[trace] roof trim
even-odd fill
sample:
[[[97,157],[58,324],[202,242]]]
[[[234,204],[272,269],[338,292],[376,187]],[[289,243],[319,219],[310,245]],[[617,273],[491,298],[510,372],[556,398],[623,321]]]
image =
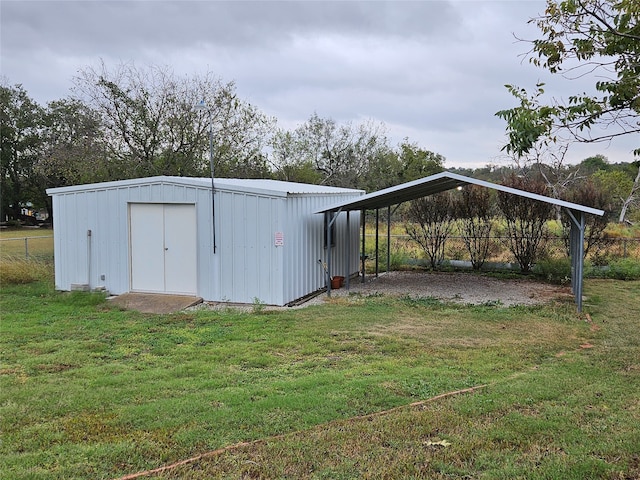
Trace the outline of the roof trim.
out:
[[[472,184],[536,200],[581,212],[602,216],[605,211],[594,208],[525,191],[445,171],[440,173],[371,193],[350,201],[335,204],[314,212],[321,213],[340,210],[347,211],[382,208],[452,189],[462,186]]]
[[[275,197],[281,197],[307,195],[313,196],[320,195],[363,195],[365,191],[359,190],[319,185],[307,184],[266,179],[238,179],[214,178],[216,191],[224,191],[250,193]],[[86,191],[114,189],[140,185],[180,185],[211,190],[211,178],[164,176],[148,177],[62,187],[52,188],[45,190],[48,195],[56,195]]]

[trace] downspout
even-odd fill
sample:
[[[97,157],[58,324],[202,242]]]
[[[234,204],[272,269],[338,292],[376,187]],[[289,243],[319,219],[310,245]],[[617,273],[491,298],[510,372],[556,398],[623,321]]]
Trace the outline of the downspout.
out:
[[[365,231],[366,219],[366,211],[367,210],[363,209],[361,214],[362,220],[362,241],[361,239],[362,244],[361,251],[361,266],[362,274],[361,283],[365,283],[365,237],[366,229]]]
[[[378,277],[379,275],[379,208],[376,208],[376,212],[375,221],[376,228],[375,249],[376,253],[375,264],[375,276]]]
[[[213,121],[211,111],[209,111],[210,120],[209,129],[209,159],[210,163],[211,185],[211,195],[212,217],[212,231],[213,253],[216,254],[217,246],[216,237],[215,214],[215,186],[214,179],[215,177],[213,152],[214,148],[213,135]]]
[[[351,274],[350,270],[351,252],[350,253],[351,246],[350,223],[350,212],[351,211],[347,210],[346,215],[346,225],[347,233],[346,238],[347,236],[346,247],[346,263],[347,267],[346,278],[346,288],[348,292],[350,289],[350,278]]]
[[[92,250],[91,252],[92,246],[92,232],[89,228],[89,230],[87,230],[87,284],[90,291],[91,289],[91,264]]]
[[[391,239],[391,235],[390,231],[391,225],[391,206],[388,206],[387,209],[387,265],[386,272],[389,273],[390,271],[390,259]]]

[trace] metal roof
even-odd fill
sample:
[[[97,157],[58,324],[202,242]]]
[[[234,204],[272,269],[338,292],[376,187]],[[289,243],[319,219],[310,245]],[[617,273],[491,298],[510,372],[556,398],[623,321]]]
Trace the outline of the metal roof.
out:
[[[517,195],[563,207],[573,210],[601,216],[605,214],[602,210],[573,203],[481,180],[445,171],[434,175],[388,188],[359,197],[354,200],[334,204],[316,212],[321,213],[329,211],[345,211],[373,209],[386,207],[471,184],[477,185]]]
[[[273,196],[301,195],[346,194],[352,195],[357,194],[364,194],[364,190],[359,190],[320,185],[308,184],[265,179],[244,179],[214,178],[215,190],[248,192]],[[211,189],[211,178],[182,177],[172,176],[157,176],[141,178],[98,183],[46,189],[49,195],[75,192],[90,190],[98,190],[148,184],[164,184],[183,185]]]

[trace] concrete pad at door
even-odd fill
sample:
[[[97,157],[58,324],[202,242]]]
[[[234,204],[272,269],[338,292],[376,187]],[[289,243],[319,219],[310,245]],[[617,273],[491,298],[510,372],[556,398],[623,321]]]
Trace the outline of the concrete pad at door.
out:
[[[176,312],[197,304],[202,303],[203,299],[201,297],[182,295],[160,294],[136,293],[127,293],[108,299],[112,304],[126,309],[138,311],[144,313],[166,314]]]

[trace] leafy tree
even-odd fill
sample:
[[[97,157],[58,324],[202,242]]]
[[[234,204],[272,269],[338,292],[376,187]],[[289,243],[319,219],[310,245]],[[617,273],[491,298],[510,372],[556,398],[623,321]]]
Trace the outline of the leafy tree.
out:
[[[599,189],[607,194],[609,207],[613,211],[618,212],[618,221],[623,223],[628,209],[636,203],[637,189],[634,187],[639,183],[636,178],[636,182],[623,170],[616,169],[608,171],[601,170],[593,174],[593,181]]]
[[[156,175],[209,175],[209,127],[213,125],[216,173],[233,177],[238,169],[246,176],[255,168],[264,173],[265,161],[261,153],[266,133],[272,122],[254,107],[237,98],[233,82],[224,84],[210,74],[188,78],[178,78],[167,68],[156,67],[138,68],[132,64],[122,64],[110,72],[103,63],[100,69],[85,69],[74,79],[76,95],[100,115],[105,131],[105,141],[111,156],[120,160],[127,168],[123,175],[130,177]],[[193,106],[202,101],[209,107],[206,112],[196,112]]]
[[[369,191],[375,191],[436,173],[442,171],[445,159],[440,155],[420,148],[406,139],[395,149],[390,147],[382,125],[366,122],[355,126],[350,123],[340,125],[333,120],[320,118],[317,114],[313,114],[309,120],[293,131],[278,130],[271,139],[271,149],[270,162],[277,178],[295,181],[359,188]]]
[[[579,164],[579,169],[588,175],[591,175],[599,171],[607,171],[611,169],[609,162],[606,156],[599,154],[592,156],[585,159]]]
[[[277,130],[271,138],[270,142],[271,150],[271,159],[270,163],[274,171],[274,177],[280,180],[295,182],[315,184],[321,184],[323,176],[315,168],[311,160],[301,160],[302,156],[299,151],[300,146],[296,139],[295,132],[291,132],[283,130]]]
[[[99,114],[105,130],[105,142],[110,155],[127,167],[123,174],[125,178],[163,174],[196,174],[206,170],[195,162],[196,150],[195,114],[190,111],[189,104],[195,105],[197,97],[191,91],[191,98],[185,96],[168,70],[157,68],[142,70],[130,64],[122,64],[113,71],[109,71],[103,62],[99,70],[89,68],[80,71],[74,82],[74,92],[77,98]],[[192,163],[183,164],[177,169],[171,168],[174,159],[179,156],[191,159]]]
[[[447,191],[414,200],[410,203],[407,215],[405,228],[408,235],[423,249],[429,260],[431,269],[436,269],[443,263],[445,245],[454,225],[453,207],[451,197],[451,193]]]
[[[49,103],[44,114],[44,126],[42,132],[43,147],[34,165],[31,179],[36,188],[40,203],[46,206],[50,216],[52,215],[51,200],[44,192],[47,188],[110,180],[122,177],[120,166],[109,160],[105,153],[100,120],[96,113],[77,100],[66,99]]]
[[[553,133],[553,127],[552,108],[540,104],[540,98],[544,93],[543,84],[536,84],[536,94],[529,95],[525,89],[510,85],[505,85],[510,93],[520,101],[519,106],[506,110],[499,111],[495,114],[507,122],[507,131],[509,142],[501,149],[519,159],[527,154],[537,146],[545,144],[555,140]]]
[[[404,183],[442,172],[444,169],[445,158],[441,155],[430,151],[419,148],[416,143],[410,143],[406,138],[399,146],[399,159],[401,167],[399,174],[398,183]]]
[[[504,216],[506,221],[509,248],[519,265],[522,272],[529,272],[540,255],[543,241],[547,235],[546,223],[553,210],[552,205],[547,203],[534,200],[521,196],[499,191],[498,196],[498,205]],[[506,186],[542,195],[547,195],[547,186],[543,180],[519,176],[512,174],[501,183]]]
[[[376,156],[370,161],[365,177],[365,183],[360,186],[369,191],[375,191],[425,177],[443,171],[445,159],[442,155],[420,148],[416,143],[410,143],[406,137],[394,150],[389,149],[385,154]]]
[[[635,163],[638,168],[638,171],[627,196],[624,200],[622,206],[620,214],[618,221],[621,223],[625,221],[625,217],[628,210],[632,205],[637,205],[640,199],[640,161]]]
[[[65,99],[49,103],[46,109],[46,128],[43,133],[46,146],[37,164],[36,169],[39,174],[48,177],[50,183],[53,187],[109,180],[118,177],[118,171],[108,171],[109,167],[105,157],[101,119],[97,113],[81,102],[71,99]]]
[[[544,16],[530,20],[540,29],[541,38],[533,41],[530,61],[554,74],[560,74],[568,78],[582,77],[593,74],[595,79],[595,92],[572,95],[565,104],[557,101],[547,104],[541,103],[542,84],[538,84],[534,95],[528,95],[526,90],[513,86],[506,86],[521,104],[516,108],[497,112],[498,116],[506,120],[509,142],[505,147],[506,151],[520,155],[529,151],[541,137],[554,139],[557,133],[563,132],[579,142],[609,141],[616,137],[640,132],[640,6],[637,0],[548,0]],[[640,154],[640,147],[634,153]],[[597,125],[603,128],[592,129]]]
[[[274,144],[273,162],[277,171],[307,171],[311,165],[320,177],[320,183],[335,186],[357,188],[365,188],[368,168],[389,153],[388,143],[382,126],[367,122],[357,125],[349,123],[339,125],[334,119],[322,119],[315,112],[307,121],[288,135],[281,134],[278,142]]]
[[[239,99],[235,91],[235,84],[230,82],[220,88],[209,102],[204,95],[206,105],[210,105],[209,118],[214,124],[214,157],[218,176],[245,178],[268,178],[272,176],[267,157],[263,151],[268,144],[276,122],[274,118],[267,117],[257,107]],[[206,82],[199,81],[196,77],[196,83],[202,83],[207,89]],[[208,135],[205,148],[208,153]],[[203,138],[201,128],[199,138]]]
[[[516,173],[522,176],[532,176],[541,179],[546,185],[547,195],[557,199],[565,198],[567,191],[584,177],[579,168],[565,164],[565,158],[569,147],[568,143],[551,144],[543,141],[538,141],[529,152],[520,157],[515,157],[514,161],[517,166]],[[554,207],[556,219],[561,221],[561,207]]]
[[[44,121],[44,110],[29,97],[21,85],[11,86],[0,85],[0,197],[0,218],[18,220],[20,216],[21,208],[34,201],[34,193],[31,181],[34,166],[42,150],[42,132]]]

